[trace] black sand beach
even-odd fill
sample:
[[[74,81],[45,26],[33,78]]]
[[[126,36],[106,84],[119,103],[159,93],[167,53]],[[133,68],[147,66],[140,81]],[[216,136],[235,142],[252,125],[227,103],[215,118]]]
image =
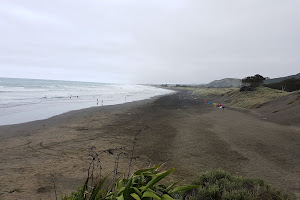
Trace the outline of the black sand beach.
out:
[[[100,107],[74,111],[45,120],[37,121],[23,124],[0,127],[0,199],[55,199],[51,174],[54,175],[58,194],[68,194],[82,185],[87,174],[87,170],[90,159],[89,154],[93,145],[98,152],[118,147],[124,148],[127,153],[131,150],[133,138],[137,131],[149,126],[149,129],[142,131],[138,137],[136,152],[137,159],[134,163],[134,168],[147,167],[151,164],[164,163],[166,168],[176,168],[172,178],[188,183],[197,175],[208,170],[220,168],[247,177],[262,178],[274,186],[292,192],[300,193],[300,167],[299,126],[289,126],[268,122],[243,112],[227,109],[223,110],[215,108],[203,103],[203,99],[196,98],[187,91],[182,91],[178,93],[153,99],[113,106]],[[100,157],[103,164],[104,174],[113,170],[115,155],[102,153]],[[120,159],[120,172],[128,170],[128,160],[125,156]]]

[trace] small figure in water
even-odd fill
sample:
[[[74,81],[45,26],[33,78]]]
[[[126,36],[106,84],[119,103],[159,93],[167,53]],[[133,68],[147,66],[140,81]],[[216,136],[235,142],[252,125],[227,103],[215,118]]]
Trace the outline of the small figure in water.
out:
[[[103,107],[103,101],[102,99],[101,104]]]
[[[97,104],[98,106],[98,101],[99,101],[97,98]]]
[[[125,97],[125,103],[126,101],[126,95]]]

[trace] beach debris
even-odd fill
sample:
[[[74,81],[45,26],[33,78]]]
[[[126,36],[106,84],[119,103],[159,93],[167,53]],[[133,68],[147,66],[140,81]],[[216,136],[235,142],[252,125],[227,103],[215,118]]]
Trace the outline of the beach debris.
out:
[[[205,105],[206,103],[209,104],[210,104],[214,107],[219,108],[224,110],[225,108],[225,106],[219,103],[214,103],[210,101],[204,100]]]
[[[14,189],[10,191],[7,192],[9,193],[20,192],[20,189]]]
[[[106,151],[110,154],[114,154],[112,150],[113,149],[109,149]]]

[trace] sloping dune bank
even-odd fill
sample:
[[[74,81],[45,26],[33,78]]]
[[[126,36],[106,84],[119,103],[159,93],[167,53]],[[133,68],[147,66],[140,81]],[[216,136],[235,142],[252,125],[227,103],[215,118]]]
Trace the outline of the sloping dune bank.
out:
[[[300,193],[300,173],[299,169],[300,163],[300,126],[284,125],[267,121],[246,113],[228,109],[222,110],[203,103],[203,99],[194,96],[188,91],[182,91],[174,94],[154,99],[114,106],[87,109],[68,113],[45,120],[18,125],[0,127],[0,199],[54,199],[53,178],[55,181],[58,194],[70,193],[83,183],[86,176],[89,163],[91,159],[89,155],[93,146],[99,152],[104,174],[112,171],[117,151],[123,151],[129,155],[135,134],[140,130],[135,151],[136,158],[133,168],[147,167],[151,164],[164,163],[166,168],[176,167],[173,178],[189,182],[198,174],[207,170],[221,168],[248,177],[263,178],[274,186],[295,193]],[[119,166],[119,171],[124,172],[128,169],[128,159],[125,155],[120,157]]]

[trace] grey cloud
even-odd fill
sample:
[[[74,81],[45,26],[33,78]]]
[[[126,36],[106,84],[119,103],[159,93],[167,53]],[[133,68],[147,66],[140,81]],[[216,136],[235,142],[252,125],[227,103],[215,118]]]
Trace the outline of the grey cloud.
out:
[[[29,0],[25,1],[7,0],[0,2],[0,26],[1,30],[0,35],[0,76],[77,80],[108,82],[153,83],[201,83],[227,77],[235,77],[239,78],[258,73],[271,77],[283,76],[299,72],[300,54],[300,26],[297,21],[300,17],[299,9],[300,3],[296,0],[283,1],[275,0],[260,1],[256,0],[236,1],[238,0],[220,1],[179,0],[125,1],[118,0],[112,1],[61,1],[55,0],[47,2]]]

